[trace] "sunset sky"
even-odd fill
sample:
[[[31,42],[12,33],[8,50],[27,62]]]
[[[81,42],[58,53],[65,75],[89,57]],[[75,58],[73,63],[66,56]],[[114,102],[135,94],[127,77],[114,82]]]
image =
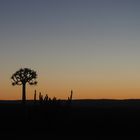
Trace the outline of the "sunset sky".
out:
[[[0,91],[0,100],[15,99],[21,99],[21,86],[12,87],[10,78],[12,74],[20,68],[28,67],[38,72],[38,86],[27,86],[27,98],[32,100],[35,89],[43,94],[47,94],[51,97],[56,96],[57,98],[66,99],[69,95],[72,88],[74,92],[74,98],[91,98],[89,99],[104,98],[122,99],[129,98],[140,98],[140,1],[136,0],[0,0],[0,70],[1,74]]]

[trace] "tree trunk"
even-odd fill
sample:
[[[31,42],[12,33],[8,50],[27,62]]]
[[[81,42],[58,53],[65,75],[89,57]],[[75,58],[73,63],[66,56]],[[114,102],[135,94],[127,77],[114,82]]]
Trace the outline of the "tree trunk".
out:
[[[25,102],[26,100],[26,84],[23,84],[22,91],[22,101]]]

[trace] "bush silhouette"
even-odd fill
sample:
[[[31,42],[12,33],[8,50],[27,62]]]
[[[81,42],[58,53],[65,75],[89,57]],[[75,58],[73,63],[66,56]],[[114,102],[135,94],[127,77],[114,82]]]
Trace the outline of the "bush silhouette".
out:
[[[21,69],[17,71],[13,74],[11,78],[12,80],[12,84],[13,86],[18,85],[22,85],[22,101],[25,102],[26,100],[26,85],[27,83],[31,85],[35,85],[37,84],[36,77],[37,79],[37,75],[35,71],[28,68],[24,68],[22,69],[21,67]]]

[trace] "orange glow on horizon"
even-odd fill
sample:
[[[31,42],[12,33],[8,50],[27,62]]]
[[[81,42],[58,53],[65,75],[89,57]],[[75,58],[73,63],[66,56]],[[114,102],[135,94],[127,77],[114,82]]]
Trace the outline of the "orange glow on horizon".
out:
[[[74,87],[73,92],[74,90],[73,99],[139,99],[140,97],[140,88],[123,88],[119,89],[111,88],[102,88],[88,89],[84,89],[80,90],[80,88],[75,88]],[[27,87],[26,92],[27,90],[27,99],[33,99],[34,93],[35,88],[37,91],[37,93],[38,95],[40,91],[44,97],[46,93],[47,95],[48,93],[49,97],[53,98],[54,96],[58,98],[59,99],[67,99],[67,98],[70,94],[70,90],[72,89],[64,88],[50,88],[46,89],[44,88],[40,89],[37,87]],[[0,100],[20,100],[21,98],[22,91],[22,87],[20,86],[15,86],[17,87],[4,88],[0,90]]]

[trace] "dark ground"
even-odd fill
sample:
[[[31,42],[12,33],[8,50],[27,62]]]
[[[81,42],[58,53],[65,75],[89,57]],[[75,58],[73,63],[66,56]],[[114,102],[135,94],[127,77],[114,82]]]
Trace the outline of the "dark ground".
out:
[[[34,103],[33,101],[29,101],[24,105],[19,101],[0,101],[0,136],[9,137],[15,137],[20,139],[29,137],[34,138],[41,138],[46,137],[44,138],[62,137],[67,139],[70,138],[74,138],[75,136],[79,137],[92,136],[92,138],[99,138],[110,137],[114,138],[123,136],[124,137],[131,137],[140,135],[140,100],[75,100],[69,105],[64,101],[58,104],[49,104],[51,105],[46,104]]]

